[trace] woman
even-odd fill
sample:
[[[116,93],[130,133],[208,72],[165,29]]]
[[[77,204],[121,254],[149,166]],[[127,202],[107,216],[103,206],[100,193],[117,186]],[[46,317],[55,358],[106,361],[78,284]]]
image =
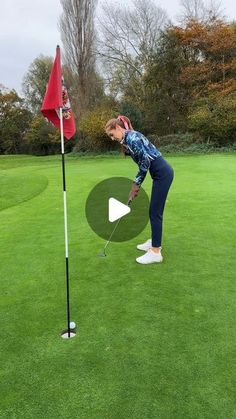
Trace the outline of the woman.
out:
[[[168,192],[174,177],[174,173],[172,168],[165,160],[162,156],[160,151],[141,133],[134,130],[129,119],[124,116],[118,116],[118,118],[109,120],[105,126],[105,130],[107,134],[111,139],[119,142],[122,146],[125,154],[130,155],[139,168],[138,172],[135,178],[129,195],[129,199],[134,199],[138,194],[141,185],[144,180],[147,173],[149,171],[153,181],[149,213],[151,228],[151,234],[152,238],[148,240],[144,243],[137,246],[138,249],[147,252],[142,256],[137,258],[136,261],[142,264],[146,264],[162,262],[163,258],[161,252],[163,213]]]

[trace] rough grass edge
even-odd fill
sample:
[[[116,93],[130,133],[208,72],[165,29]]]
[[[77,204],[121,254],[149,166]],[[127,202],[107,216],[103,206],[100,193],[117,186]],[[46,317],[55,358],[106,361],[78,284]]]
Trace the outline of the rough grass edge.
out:
[[[232,154],[236,153],[236,143],[230,146],[218,147],[210,145],[204,144],[193,144],[189,145],[185,148],[180,148],[173,145],[158,147],[162,154],[167,155],[177,155],[182,156],[180,155],[205,154],[225,153]],[[67,154],[67,157],[72,158],[100,158],[100,157],[104,158],[119,157],[123,158],[124,156],[119,151],[97,152],[75,152],[71,151],[73,152]]]

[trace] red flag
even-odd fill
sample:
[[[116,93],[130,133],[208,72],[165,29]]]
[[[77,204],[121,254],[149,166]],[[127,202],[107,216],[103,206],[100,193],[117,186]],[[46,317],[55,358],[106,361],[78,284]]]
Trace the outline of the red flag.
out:
[[[73,115],[71,108],[67,90],[62,77],[61,65],[60,54],[60,49],[58,45],[56,52],[56,57],[52,69],[47,87],[46,93],[42,104],[41,111],[46,118],[53,123],[56,127],[60,129],[60,123],[59,108],[62,108],[63,122],[63,129],[64,135],[68,140],[75,134],[76,130],[75,123]]]

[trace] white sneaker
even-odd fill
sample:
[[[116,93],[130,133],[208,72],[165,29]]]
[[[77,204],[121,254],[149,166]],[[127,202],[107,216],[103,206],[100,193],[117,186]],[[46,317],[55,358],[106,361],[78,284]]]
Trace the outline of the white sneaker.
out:
[[[161,252],[157,253],[150,249],[142,256],[137,258],[136,261],[141,264],[148,264],[155,263],[159,263],[163,261],[163,256],[162,258]]]
[[[152,241],[153,240],[149,239],[144,243],[139,245],[137,245],[137,249],[142,251],[146,251],[147,252],[152,246]]]

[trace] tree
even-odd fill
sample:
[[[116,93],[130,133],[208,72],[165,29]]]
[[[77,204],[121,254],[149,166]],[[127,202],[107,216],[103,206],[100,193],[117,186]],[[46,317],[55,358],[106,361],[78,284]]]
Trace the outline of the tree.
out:
[[[32,120],[30,125],[27,131],[24,136],[24,142],[23,142],[25,150],[28,153],[38,155],[42,155],[55,154],[60,152],[60,132],[50,123],[46,121],[42,115],[36,115]]]
[[[177,38],[170,27],[162,32],[157,50],[153,56],[146,73],[144,79],[146,94],[142,107],[145,130],[149,133],[156,132],[160,135],[164,135],[174,133],[181,131],[186,131],[186,125],[187,111],[191,101],[188,91],[184,82],[180,78],[183,69],[188,64]]]
[[[143,119],[142,114],[140,110],[134,103],[126,101],[121,101],[120,106],[120,113],[121,115],[125,115],[130,119],[135,130],[139,131],[142,129]]]
[[[236,29],[234,25],[221,21],[210,22],[206,23],[193,20],[187,23],[185,27],[172,27],[172,33],[176,37],[186,59],[186,63],[181,70],[180,80],[186,87],[192,100],[188,115],[188,125],[190,129],[196,131],[205,139],[209,138],[222,144],[233,140],[235,129],[235,122],[236,100],[235,94],[236,88],[236,51],[235,47],[236,41]]]
[[[142,79],[151,56],[157,45],[160,33],[167,21],[167,16],[165,11],[159,7],[151,0],[134,0],[132,9],[125,7],[105,3],[102,7],[103,12],[102,16],[99,20],[99,26],[101,34],[98,44],[97,53],[101,59],[106,73],[107,88],[114,96],[120,97],[128,86],[132,96],[138,96],[143,93]]]
[[[4,92],[0,91],[0,154],[17,154],[21,152],[22,147],[22,143],[23,137],[29,126],[30,122],[32,118],[30,111],[25,108],[23,99],[19,97],[15,90]]]
[[[95,39],[94,16],[97,4],[97,0],[61,0],[61,4],[63,9],[63,13],[60,18],[59,25],[65,53],[64,54],[65,65],[70,73],[70,77],[72,82],[72,87],[77,103],[75,113],[79,116],[93,106],[99,96],[103,96],[103,83],[96,70],[94,50],[95,46]]]
[[[41,55],[35,59],[30,66],[28,71],[23,80],[22,86],[25,97],[26,103],[29,108],[35,115],[40,112],[40,108],[42,104],[50,74],[53,61],[53,58]]]
[[[215,21],[223,18],[223,14],[221,6],[221,1],[211,0],[207,2],[204,0],[181,0],[182,12],[179,17],[180,22],[185,23],[191,20],[195,20],[200,22],[204,22]]]
[[[187,84],[193,96],[197,98],[210,94],[227,94],[235,90],[236,86],[235,78],[236,76],[236,51],[235,47],[236,41],[236,30],[235,25],[229,24],[222,21],[217,21],[207,24],[193,20],[188,22],[185,27],[173,27],[172,31],[174,36],[178,39],[184,54],[188,62],[183,68],[181,74],[181,80]]]

